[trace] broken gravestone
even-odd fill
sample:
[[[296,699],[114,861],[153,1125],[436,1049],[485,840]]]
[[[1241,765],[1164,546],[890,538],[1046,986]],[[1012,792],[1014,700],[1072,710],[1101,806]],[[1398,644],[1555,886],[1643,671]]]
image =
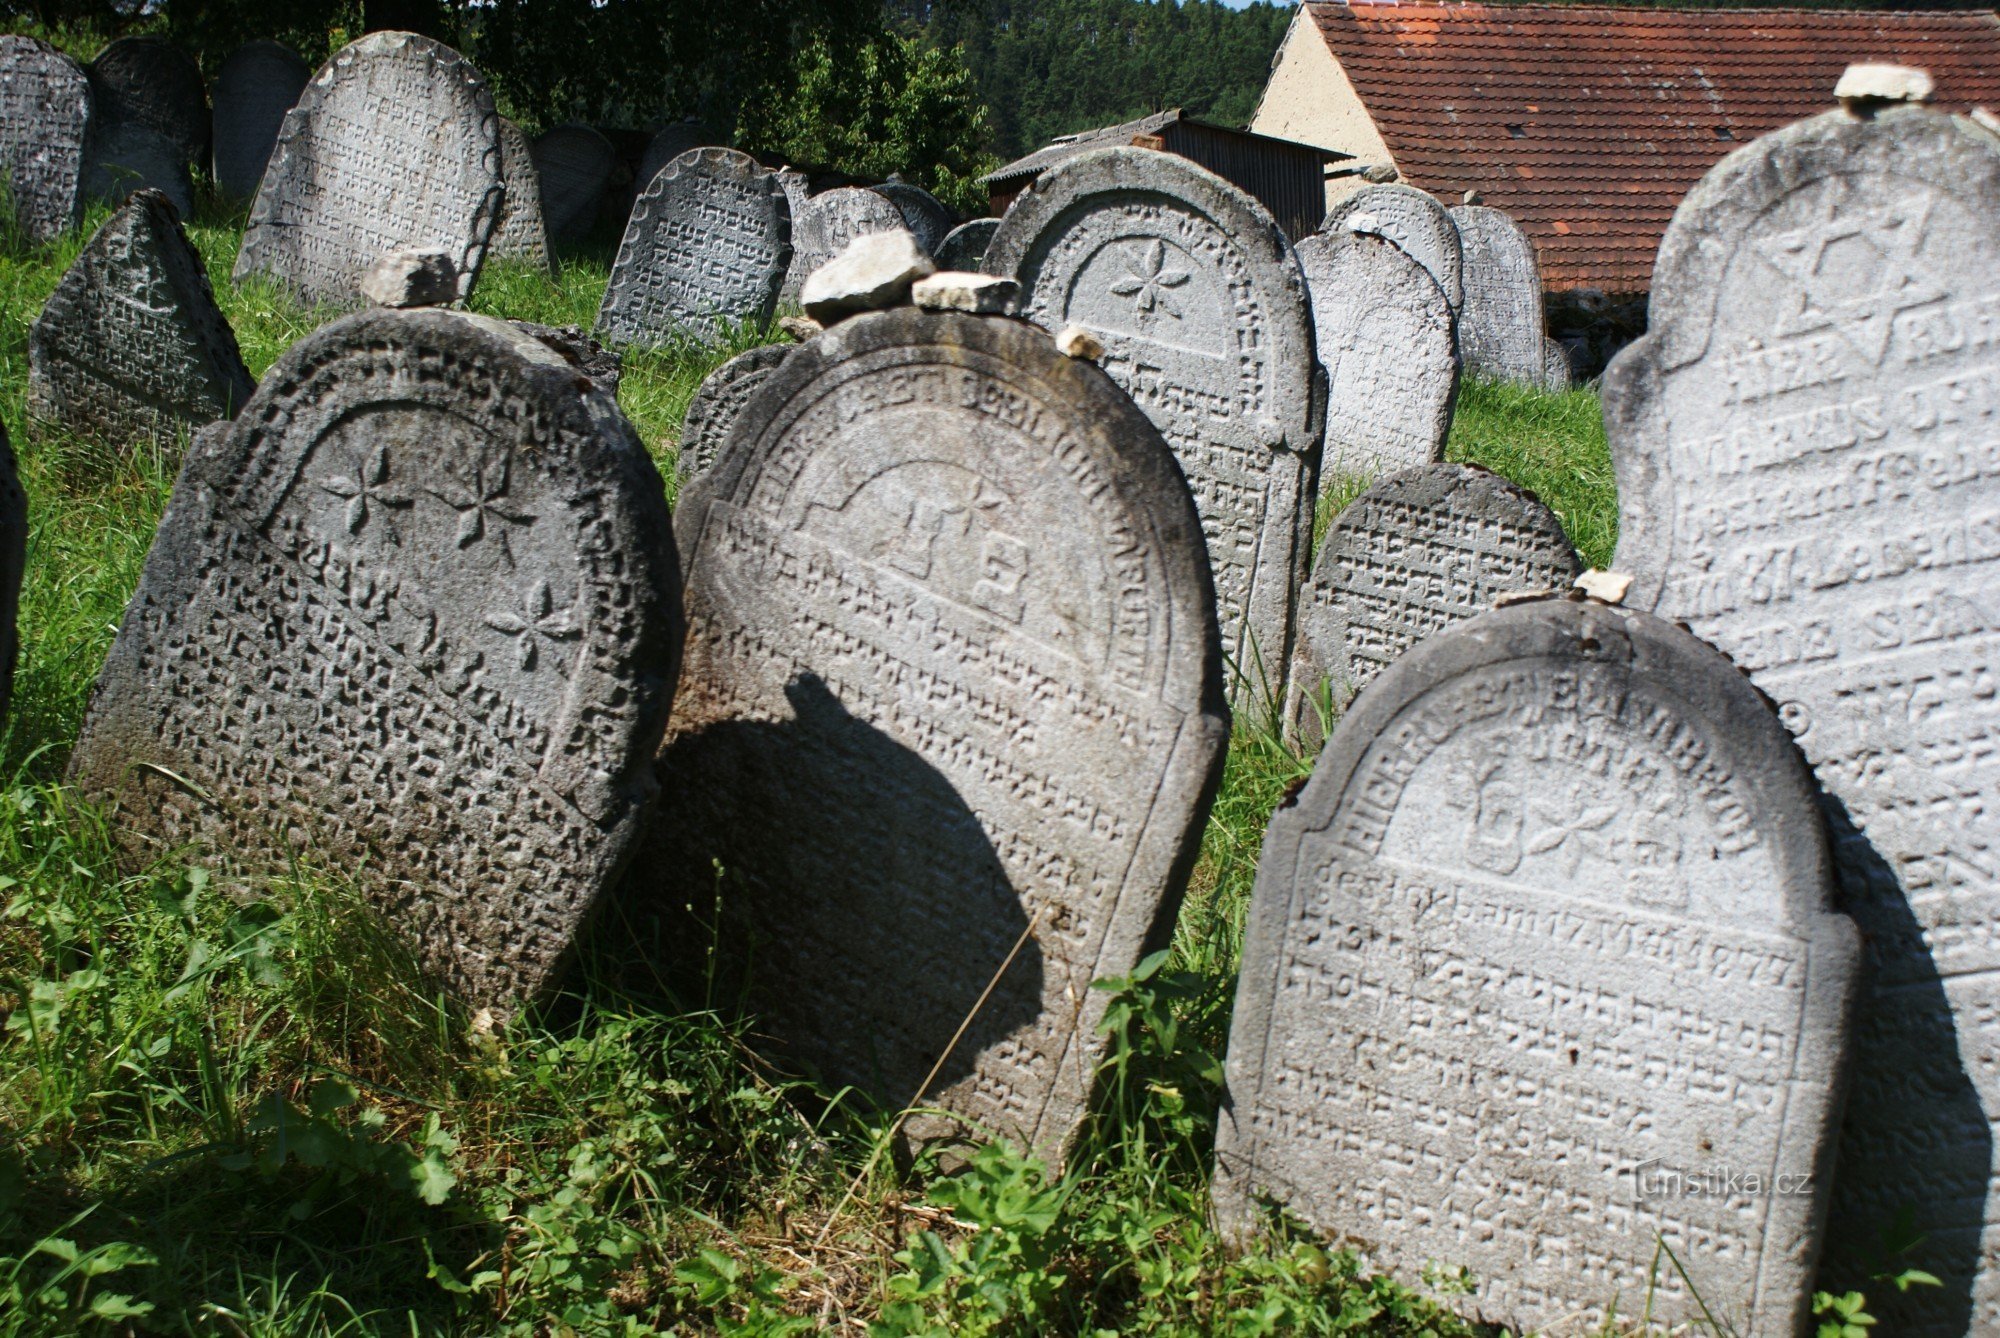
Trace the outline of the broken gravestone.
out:
[[[888,199],[871,190],[859,187],[841,187],[808,197],[803,210],[795,209],[792,216],[792,259],[780,293],[780,301],[796,302],[808,276],[837,257],[856,237],[891,230],[907,230],[902,215]]]
[[[255,389],[229,324],[218,309],[203,260],[189,242],[170,203],[160,193],[142,189],[97,231],[59,282],[28,333],[30,414],[86,436],[127,446],[234,415]]]
[[[19,596],[24,574],[28,528],[27,499],[19,477],[18,466],[4,423],[0,423],[0,726],[4,726],[10,708],[14,673],[18,657],[18,620]]]
[[[1969,122],[1909,107],[1866,118],[1837,110],[1766,136],[1726,157],[1687,197],[1662,242],[1652,291],[1651,332],[1612,363],[1603,397],[1621,508],[1617,566],[1637,579],[1628,601],[1684,623],[1719,647],[1773,699],[1825,788],[1845,897],[1868,941],[1871,998],[1860,1014],[1853,1090],[1829,1235],[1828,1286],[1863,1286],[1885,1231],[1919,1242],[1894,1264],[1933,1273],[1944,1285],[1867,1294],[1885,1332],[1943,1338],[2000,1327],[2000,1137],[2000,935],[2000,806],[2000,704],[1993,665],[2000,650],[2000,469],[1992,444],[2000,424],[2000,371],[1991,312],[2000,311],[2000,143]]]
[[[233,424],[197,436],[92,699],[69,769],[81,791],[117,805],[116,825],[136,860],[200,843],[251,865],[285,869],[301,858],[350,876],[432,972],[471,1005],[503,1010],[548,986],[597,896],[617,875],[656,789],[651,762],[671,702],[681,598],[661,479],[616,405],[543,344],[492,318],[435,310],[365,312],[328,324],[289,349]]]
[[[998,218],[982,218],[969,221],[952,230],[934,252],[940,271],[977,271],[1000,221]]]
[[[1343,718],[1296,802],[1279,810],[1265,839],[1248,919],[1217,1145],[1216,1214],[1230,1237],[1253,1231],[1267,1202],[1361,1252],[1367,1264],[1414,1284],[1434,1260],[1466,1268],[1478,1283],[1461,1308],[1516,1332],[1590,1332],[1643,1304],[1658,1325],[1789,1335],[1806,1330],[1830,1175],[1859,945],[1852,923],[1833,911],[1829,860],[1810,777],[1768,704],[1723,656],[1665,621],[1593,601],[1544,600],[1490,612],[1425,642],[1384,673]]]
[[[0,168],[4,168],[15,221],[27,241],[38,244],[52,240],[78,223],[84,162],[91,118],[91,94],[86,74],[72,59],[37,39],[0,34]]]
[[[1126,973],[1170,930],[1228,736],[1212,600],[1196,516],[1161,436],[1097,368],[1060,356],[1044,333],[1021,321],[903,309],[856,316],[790,351],[741,417],[713,467],[684,491],[674,521],[688,564],[689,654],[661,768],[676,801],[661,812],[659,849],[644,860],[664,905],[712,905],[721,861],[726,957],[749,962],[751,1005],[789,1064],[813,1068],[891,1112],[916,1104],[957,1118],[916,1117],[904,1129],[920,1142],[978,1130],[1059,1158],[1075,1135],[1105,1042],[1098,1029],[1108,998],[1090,982]]]
[[[1463,267],[1460,233],[1445,205],[1427,192],[1401,183],[1370,184],[1341,198],[1327,212],[1319,231],[1324,234],[1365,233],[1386,238],[1425,270],[1437,284],[1455,317],[1464,302]]]
[[[500,217],[489,248],[490,258],[512,260],[545,272],[551,267],[547,233],[542,213],[540,183],[525,135],[514,122],[503,117],[500,122],[501,161],[504,196]]]
[[[1440,461],[1451,422],[1460,369],[1451,308],[1430,274],[1402,249],[1379,235],[1331,229],[1303,239],[1296,248],[1312,299],[1315,339],[1328,386],[1322,459],[1323,487],[1339,476],[1377,476]]]
[[[774,173],[738,150],[704,147],[686,152],[663,167],[637,197],[596,319],[598,337],[613,346],[658,346],[680,339],[712,341],[737,323],[766,324],[772,317],[792,253],[789,202]]]
[[[1258,202],[1218,176],[1175,155],[1123,147],[1082,153],[1046,171],[1014,201],[990,245],[982,269],[1021,283],[1021,314],[1054,332],[1078,326],[1104,344],[1102,366],[1150,417],[1174,449],[1202,517],[1219,601],[1224,650],[1238,707],[1269,697],[1280,705],[1297,591],[1304,581],[1314,505],[1324,402],[1305,283],[1289,242]]]
[[[541,183],[543,216],[552,241],[573,244],[589,233],[614,170],[617,153],[605,136],[590,126],[570,122],[546,131],[532,143],[532,157]]]
[[[899,181],[891,181],[870,188],[896,206],[904,221],[904,225],[928,254],[935,255],[954,227],[954,215],[942,202],[922,188]]]
[[[759,346],[728,359],[706,377],[691,399],[685,415],[675,463],[675,473],[683,486],[710,469],[750,398],[795,346],[788,344]]]
[[[214,83],[211,127],[213,176],[218,191],[231,201],[249,198],[256,194],[285,117],[313,75],[311,67],[293,50],[277,42],[258,40],[238,48],[222,64]]]
[[[424,36],[392,31],[372,33],[342,49],[316,74],[286,119],[250,216],[233,277],[269,276],[309,302],[352,306],[361,272],[387,250],[440,248],[452,255],[462,298],[470,292],[503,204],[498,117],[482,76],[459,53]]]
[[[1547,373],[1543,291],[1532,243],[1518,225],[1503,211],[1480,205],[1459,205],[1448,211],[1460,234],[1465,298],[1458,321],[1459,350],[1467,368],[1482,377],[1542,388]]]
[[[205,160],[211,119],[201,70],[190,56],[165,38],[153,35],[123,37],[109,43],[87,67],[99,128],[141,124],[169,141],[182,168]]]
[[[1567,590],[1581,567],[1558,518],[1533,494],[1477,466],[1437,463],[1379,480],[1339,513],[1320,545],[1311,579],[1301,597],[1288,717],[1302,737],[1317,743],[1330,713],[1342,710],[1359,690],[1417,643],[1452,625],[1491,609],[1500,596]]]

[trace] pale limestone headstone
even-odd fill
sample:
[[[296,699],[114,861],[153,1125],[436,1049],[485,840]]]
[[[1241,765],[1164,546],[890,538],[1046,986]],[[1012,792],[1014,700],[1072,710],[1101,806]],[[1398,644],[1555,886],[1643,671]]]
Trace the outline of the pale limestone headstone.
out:
[[[482,77],[458,52],[428,38],[405,32],[370,33],[338,51],[314,77],[285,121],[252,210],[234,273],[236,281],[267,275],[309,302],[353,305],[360,273],[386,251],[436,247],[452,254],[462,296],[470,293],[503,204],[498,114]]]
[[[18,657],[18,623],[19,595],[24,573],[28,530],[27,499],[19,478],[18,466],[4,424],[0,422],[0,725],[4,725],[11,701],[14,673]]]
[[[692,397],[684,417],[681,436],[676,455],[675,473],[683,485],[709,470],[750,399],[795,346],[788,344],[759,346],[728,359],[705,378]]]
[[[491,258],[513,260],[546,271],[551,267],[547,230],[542,213],[540,181],[526,136],[512,120],[500,119],[501,164],[504,195],[501,214],[489,248]]]
[[[712,340],[736,323],[766,324],[773,315],[792,253],[790,205],[774,174],[747,155],[733,149],[705,148],[688,151],[659,170],[637,198],[602,300],[596,327],[597,336],[613,346],[659,346],[679,339]]]
[[[295,52],[278,42],[259,40],[240,47],[223,62],[213,86],[212,135],[212,169],[217,188],[227,199],[248,199],[257,192],[286,114],[295,104],[312,76],[312,68]]]
[[[792,258],[781,292],[781,301],[796,302],[808,276],[834,259],[859,236],[893,230],[907,231],[902,215],[892,203],[874,191],[859,187],[842,187],[806,197],[803,208],[796,204],[804,178],[786,179],[781,175],[780,184],[794,203],[792,218]]]
[[[1161,430],[1176,454],[1201,515],[1215,580],[1232,696],[1239,706],[1281,702],[1296,595],[1304,580],[1319,464],[1324,402],[1306,286],[1291,246],[1269,214],[1250,196],[1189,160],[1140,148],[1111,148],[1078,155],[1051,168],[1014,201],[984,257],[984,271],[1020,281],[1022,314],[1053,332],[1077,325],[1102,342],[1102,366]]]
[[[1575,378],[1568,353],[1562,343],[1550,336],[1544,336],[1544,370],[1542,387],[1552,392],[1563,392],[1575,388]]]
[[[454,311],[374,311],[326,325],[287,351],[231,426],[198,434],[95,692],[69,767],[72,782],[114,812],[113,827],[138,862],[196,843],[251,871],[306,863],[355,884],[444,984],[473,1006],[502,1011],[547,989],[586,914],[619,873],[656,790],[652,763],[675,683],[680,593],[663,485],[638,437],[610,400],[552,350],[503,322]]]
[[[1402,183],[1371,184],[1342,197],[1328,210],[1319,230],[1324,234],[1368,233],[1388,239],[1423,268],[1437,284],[1455,315],[1463,304],[1463,262],[1459,231],[1445,205],[1427,192]]]
[[[576,242],[590,232],[616,164],[616,150],[600,132],[587,125],[570,123],[546,131],[533,142],[532,153],[541,184],[544,219],[552,240],[561,243]]]
[[[2000,1195],[1993,1192],[2000,1099],[2000,808],[2000,693],[1996,693],[2000,564],[2000,368],[1993,313],[2000,312],[2000,145],[1971,123],[1915,108],[1864,119],[1835,111],[1766,136],[1726,157],[1688,196],[1663,240],[1652,292],[1651,333],[1620,355],[1605,376],[1604,406],[1621,503],[1617,567],[1637,578],[1626,601],[1686,623],[1730,657],[1777,705],[1825,789],[1845,898],[1871,946],[1852,1094],[1829,1237],[1828,1286],[1865,1290],[1885,1333],[1947,1336],[2000,1330]],[[1945,1284],[1902,1292],[1869,1281],[1881,1235],[1906,1210],[1922,1243],[1892,1264],[1932,1272]]]
[[[1382,236],[1331,230],[1302,239],[1296,250],[1311,296],[1319,360],[1326,373],[1328,388],[1321,475],[1326,484],[1346,475],[1375,477],[1441,460],[1452,417],[1460,370],[1452,310],[1431,275],[1406,252]]]
[[[892,181],[871,188],[894,204],[903,218],[904,224],[926,251],[934,256],[954,227],[954,215],[941,201],[920,187],[898,181]]]
[[[684,490],[674,520],[689,574],[689,653],[663,759],[660,846],[636,865],[655,878],[661,906],[719,906],[727,960],[748,959],[748,1000],[785,1066],[810,1068],[885,1111],[919,1102],[977,1124],[918,1117],[905,1129],[916,1139],[1001,1136],[1059,1159],[1075,1135],[1105,1042],[1098,1029],[1108,997],[1090,982],[1129,971],[1171,928],[1227,737],[1214,612],[1196,516],[1160,435],[1100,370],[1057,354],[1047,335],[1022,321],[905,309],[857,316],[791,350],[742,415],[712,468]],[[991,983],[993,989],[955,1046],[946,1046]]]
[[[1460,234],[1465,299],[1459,312],[1458,335],[1461,355],[1466,369],[1484,377],[1541,388],[1547,374],[1543,291],[1532,244],[1520,227],[1503,211],[1482,205],[1459,205],[1448,211]]]
[[[1722,655],[1661,619],[1592,601],[1542,600],[1487,613],[1417,646],[1354,701],[1296,800],[1280,808],[1265,838],[1248,919],[1217,1142],[1216,1213],[1231,1237],[1255,1230],[1269,1201],[1412,1285],[1432,1263],[1469,1270],[1476,1287],[1460,1308],[1516,1332],[1598,1333],[1611,1312],[1707,1332],[1804,1333],[1827,1198],[1859,948],[1853,924],[1835,912],[1828,854],[1810,777],[1769,705]]]
[[[808,276],[799,298],[805,314],[824,328],[861,311],[879,310],[909,302],[914,283],[937,272],[935,263],[911,234],[900,228],[859,236],[834,258]]]
[[[87,76],[74,60],[42,42],[25,36],[0,35],[0,171],[4,171],[17,225],[28,242],[48,242],[76,225],[80,208],[86,146],[90,132],[92,99]]]
[[[997,218],[981,218],[971,220],[954,228],[933,252],[941,271],[974,271],[979,269],[987,248],[1001,221]]]
[[[99,229],[61,279],[28,333],[28,406],[31,414],[82,435],[127,446],[234,415],[255,389],[231,329],[216,304],[204,262],[187,239],[169,202],[156,191],[140,191]]]
[[[210,117],[206,91],[199,67],[189,55],[164,38],[153,34],[115,39],[96,56],[86,70],[93,91],[94,109],[100,128],[125,124],[144,125],[172,143],[181,167],[204,160],[208,144]]]

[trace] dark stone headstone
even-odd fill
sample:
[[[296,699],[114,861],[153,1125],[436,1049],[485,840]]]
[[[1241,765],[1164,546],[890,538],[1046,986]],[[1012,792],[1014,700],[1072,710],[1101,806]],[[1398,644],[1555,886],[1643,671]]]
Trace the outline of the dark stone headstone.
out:
[[[213,89],[212,133],[214,178],[219,193],[235,201],[256,195],[286,114],[297,102],[312,74],[311,67],[291,49],[274,41],[250,41],[231,54],[220,68]]]
[[[689,119],[664,127],[649,140],[643,153],[634,179],[636,190],[642,192],[650,185],[661,169],[684,153],[697,148],[716,147],[715,140],[698,120]]]
[[[28,242],[48,242],[76,225],[80,208],[86,147],[90,132],[92,99],[88,80],[80,65],[46,44],[24,36],[0,35],[0,168],[5,171],[16,222]]]
[[[518,261],[543,270],[551,268],[548,239],[542,211],[540,182],[525,135],[510,119],[500,119],[502,179],[505,192],[500,218],[489,249],[491,257]]]
[[[1399,183],[1367,185],[1341,198],[1328,210],[1320,230],[1323,234],[1360,233],[1384,237],[1421,266],[1436,283],[1455,315],[1463,304],[1463,261],[1459,231],[1446,207],[1426,191]]]
[[[978,271],[993,235],[998,229],[1000,220],[996,218],[982,218],[969,221],[952,230],[933,253],[941,271]]]
[[[149,35],[119,38],[106,46],[87,68],[99,126],[140,125],[152,129],[172,144],[182,167],[205,160],[211,124],[206,92],[200,69],[191,57],[162,37]]]
[[[926,251],[934,256],[954,227],[955,216],[942,202],[922,188],[902,182],[893,181],[870,188],[895,205],[907,228]]]
[[[586,125],[572,123],[558,126],[541,134],[532,144],[533,161],[541,182],[543,216],[551,239],[558,243],[574,243],[589,233],[617,161],[613,146],[601,133]]]
[[[86,194],[91,199],[121,206],[136,190],[152,190],[164,196],[183,219],[193,212],[193,189],[182,147],[149,125],[130,120],[115,122],[99,121],[92,133],[87,157]]]
[[[710,469],[748,401],[795,346],[790,344],[760,346],[730,358],[707,376],[692,397],[685,415],[676,458],[676,474],[683,485]]]

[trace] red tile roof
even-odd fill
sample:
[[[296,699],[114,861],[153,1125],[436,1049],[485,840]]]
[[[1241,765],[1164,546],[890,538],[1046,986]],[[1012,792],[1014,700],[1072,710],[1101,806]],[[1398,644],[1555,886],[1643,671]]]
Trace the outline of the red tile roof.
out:
[[[1723,155],[1763,133],[1833,107],[1833,85],[1850,62],[1880,61],[1926,68],[1936,83],[1934,106],[1955,112],[1982,104],[2000,111],[2000,21],[1993,12],[1881,12],[1778,10],[1686,10],[1428,3],[1308,4],[1309,11],[1362,99],[1406,179],[1455,204],[1469,188],[1517,219],[1533,238],[1550,291],[1590,287],[1628,294],[1647,290],[1658,241],[1683,194]]]

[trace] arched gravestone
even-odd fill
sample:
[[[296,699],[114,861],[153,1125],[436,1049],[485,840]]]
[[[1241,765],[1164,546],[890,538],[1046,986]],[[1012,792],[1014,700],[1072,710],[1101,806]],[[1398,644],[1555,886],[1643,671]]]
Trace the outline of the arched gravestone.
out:
[[[179,216],[186,218],[193,213],[193,189],[182,147],[152,127],[134,120],[114,122],[99,121],[92,133],[87,155],[86,196],[119,207],[137,190],[152,190],[170,201]]]
[[[1152,420],[1173,447],[1202,517],[1220,608],[1224,650],[1239,707],[1269,692],[1281,704],[1296,595],[1304,581],[1315,496],[1324,403],[1306,287],[1292,248],[1266,210],[1230,183],[1178,156],[1136,148],[1116,148],[1083,153],[1046,171],[1012,204],[983,259],[983,272],[1019,280],[1022,314],[1054,332],[1072,324],[1086,327],[1106,345],[1102,366]]]
[[[636,191],[643,192],[662,169],[684,153],[694,149],[713,146],[706,128],[696,119],[691,118],[662,128],[649,140],[641,157],[635,179]]]
[[[1653,286],[1651,332],[1620,355],[1605,376],[1604,407],[1621,503],[1617,566],[1638,578],[1629,598],[1715,642],[1773,698],[1826,790],[1845,896],[1872,949],[1830,1238],[1829,1286],[1862,1286],[1879,1233],[1906,1207],[1925,1243],[1897,1261],[1938,1275],[1945,1287],[1868,1294],[1885,1332],[1948,1336],[2000,1329],[2000,1196],[1991,1192],[2000,1088],[2000,758],[1994,658],[2000,654],[2000,455],[2000,357],[1991,313],[2000,309],[2000,145],[1974,125],[1917,109],[1862,120],[1838,111],[1783,129],[1729,155],[1687,197],[1663,240]]]
[[[247,199],[257,192],[285,117],[298,100],[312,74],[311,67],[291,49],[277,42],[258,40],[238,48],[222,64],[214,83],[211,125],[213,174],[218,191],[231,200]]]
[[[597,337],[614,346],[659,345],[681,338],[713,339],[733,322],[767,323],[772,318],[791,255],[791,219],[787,196],[773,173],[745,154],[730,149],[707,148],[688,151],[660,170],[636,201],[598,313]]]
[[[1171,929],[1228,735],[1213,607],[1195,514],[1160,436],[1096,367],[1060,356],[1047,335],[1020,321],[903,309],[854,317],[792,350],[747,408],[714,466],[684,492],[674,520],[688,567],[689,656],[661,770],[677,801],[660,816],[661,850],[644,860],[673,906],[715,897],[715,859],[727,869],[724,937],[751,960],[751,1004],[786,1056],[894,1111],[910,1103],[943,1055],[922,1101],[1058,1159],[1076,1131],[1103,1042],[1097,1031],[1107,997],[1089,982],[1126,972]],[[917,1140],[962,1131],[955,1121],[915,1121]],[[954,1032],[995,979],[991,995],[947,1055]]]
[[[364,312],[325,326],[288,350],[232,425],[198,434],[95,692],[69,768],[74,784],[118,808],[117,828],[139,859],[197,841],[254,865],[284,866],[297,855],[353,878],[390,924],[414,942],[426,966],[471,1004],[502,1010],[547,986],[597,895],[617,875],[656,789],[651,761],[668,713],[677,657],[680,592],[661,479],[617,406],[543,343],[489,318],[436,309]]]
[[[1294,703],[1289,715],[1305,736],[1316,741],[1321,732],[1320,685],[1329,684],[1329,704],[1338,709],[1416,644],[1454,624],[1490,610],[1500,596],[1569,589],[1581,565],[1557,517],[1533,494],[1477,466],[1437,463],[1377,481],[1338,514],[1319,548],[1312,577],[1301,597],[1296,653],[1289,679]]]
[[[1400,183],[1370,184],[1341,198],[1327,212],[1319,231],[1324,234],[1368,233],[1388,239],[1424,269],[1437,284],[1455,316],[1464,302],[1462,249],[1459,230],[1445,206],[1428,192]]]
[[[1830,866],[1810,778],[1768,705],[1721,655],[1660,619],[1591,602],[1546,600],[1489,613],[1425,642],[1381,676],[1338,726],[1295,804],[1280,809],[1266,835],[1246,930],[1217,1148],[1216,1214],[1232,1236],[1252,1230],[1267,1197],[1409,1283],[1433,1260],[1468,1268],[1479,1284],[1465,1308],[1515,1331],[1594,1331],[1610,1305],[1670,1325],[1703,1321],[1702,1300],[1736,1333],[1792,1334],[1805,1330],[1827,1194],[1858,945],[1852,923],[1832,911]],[[1693,1280],[1699,1299],[1656,1251],[1662,1239]]]
[[[1425,269],[1393,243],[1377,235],[1336,231],[1315,234],[1300,241],[1296,251],[1311,295],[1317,350],[1328,384],[1322,456],[1323,479],[1339,475],[1378,475],[1440,461],[1450,426],[1460,370],[1452,312],[1441,290]]]
[[[501,161],[504,196],[501,213],[489,250],[494,258],[515,260],[546,271],[551,266],[546,229],[542,213],[540,183],[525,135],[514,122],[503,117],[500,122]]]
[[[107,45],[87,68],[100,128],[130,124],[146,126],[172,143],[181,167],[205,160],[209,137],[210,117],[205,87],[199,67],[189,55],[162,37],[147,35],[120,38]]]
[[[372,33],[343,48],[315,75],[286,119],[252,210],[233,277],[239,282],[259,273],[281,282],[307,301],[348,307],[357,304],[360,274],[387,250],[443,248],[458,269],[460,298],[470,293],[503,203],[498,116],[482,76],[459,53],[426,37],[392,31]]]
[[[4,168],[16,222],[29,242],[48,242],[76,224],[80,208],[85,149],[91,127],[91,92],[84,71],[72,59],[34,38],[0,34],[0,168]]]
[[[75,432],[125,444],[232,416],[255,390],[230,325],[218,310],[203,260],[188,241],[169,202],[156,191],[140,191],[97,231],[56,287],[29,332],[29,412]]]
[[[1568,353],[1562,344],[1551,336],[1544,336],[1544,363],[1543,388],[1553,392],[1563,392],[1574,388],[1575,380]]]
[[[952,230],[933,254],[941,271],[977,272],[994,233],[998,229],[1000,220],[996,218],[982,218],[969,221]]]
[[[1532,244],[1512,218],[1492,207],[1460,205],[1448,210],[1460,233],[1465,299],[1459,314],[1458,333],[1461,355],[1467,368],[1484,377],[1537,387],[1544,385],[1546,366],[1543,292]]]
[[[18,619],[19,595],[24,573],[28,530],[27,497],[19,479],[18,466],[4,423],[0,423],[0,726],[4,726],[11,703],[13,681],[18,655]]]
[[[807,276],[835,258],[858,236],[895,229],[907,230],[900,212],[888,199],[864,187],[841,187],[808,197],[804,210],[795,211],[792,218],[792,259],[780,293],[780,301],[796,302]],[[794,187],[781,182],[788,195]]]
[[[557,126],[538,137],[532,144],[533,161],[541,181],[543,217],[553,241],[571,244],[589,233],[615,165],[616,153],[610,142],[598,131],[586,125],[572,123]]]
[[[778,344],[757,347],[732,357],[708,375],[692,397],[685,415],[676,458],[676,475],[683,485],[709,470],[749,400],[796,346]]]
[[[920,187],[893,181],[870,188],[895,205],[908,229],[927,253],[934,256],[954,227],[954,215],[941,201]]]

